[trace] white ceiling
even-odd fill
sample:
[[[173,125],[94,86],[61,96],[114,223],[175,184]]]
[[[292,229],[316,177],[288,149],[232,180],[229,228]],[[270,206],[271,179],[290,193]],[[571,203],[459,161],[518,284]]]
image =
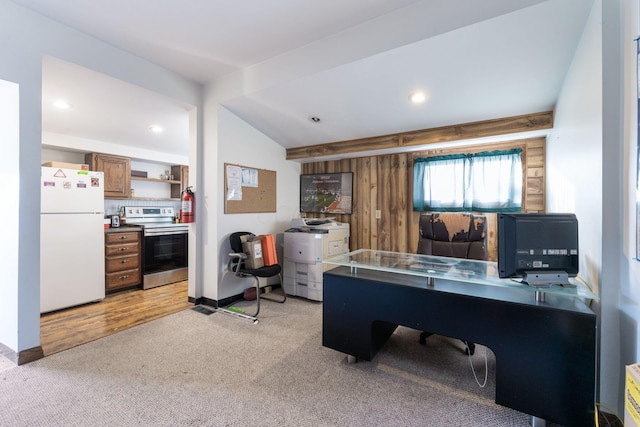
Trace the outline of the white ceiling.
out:
[[[79,0],[13,0],[13,1],[204,84],[239,75],[245,79],[245,92],[224,101],[226,107],[286,148],[337,141],[550,110],[553,108],[594,0],[326,0],[319,2],[304,0],[210,0],[206,1],[150,0],[95,2]],[[187,155],[187,106],[58,60],[48,59],[45,63],[43,90],[43,130],[124,144],[145,144],[145,148]],[[48,100],[59,95],[70,99],[75,108],[64,112],[50,110]],[[406,97],[415,89],[427,90],[429,101],[420,107],[410,106]],[[164,138],[151,139],[146,126],[160,121],[172,138]],[[322,119],[318,124],[308,120],[311,115]]]
[[[143,153],[147,150],[188,157],[189,106],[164,96],[93,71],[52,57],[45,57],[43,61],[42,110],[42,118],[43,132],[105,142],[132,147]],[[54,107],[53,103],[59,100],[64,100],[70,103],[70,108],[63,110]],[[42,142],[46,145],[55,145],[59,141],[51,139],[51,135],[45,135]],[[163,130],[160,134],[150,132],[149,127],[154,125],[162,126]]]

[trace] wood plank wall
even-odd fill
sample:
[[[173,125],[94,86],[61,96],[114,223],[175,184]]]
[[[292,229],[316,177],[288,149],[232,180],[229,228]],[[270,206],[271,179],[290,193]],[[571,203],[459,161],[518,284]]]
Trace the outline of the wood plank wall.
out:
[[[350,249],[354,250],[363,248],[412,253],[417,250],[419,213],[412,210],[413,160],[417,157],[519,148],[523,148],[523,210],[530,212],[543,212],[545,208],[545,155],[546,139],[542,137],[488,144],[450,148],[441,148],[415,152],[370,156],[339,160],[304,163],[302,167],[302,174],[310,174],[344,172],[354,172],[353,193],[353,215],[335,215],[337,221],[349,223],[351,231]],[[497,261],[497,233],[496,214],[488,214],[488,246],[489,260]],[[381,211],[381,218],[376,220],[376,209]],[[309,214],[308,217],[323,217],[321,214]]]

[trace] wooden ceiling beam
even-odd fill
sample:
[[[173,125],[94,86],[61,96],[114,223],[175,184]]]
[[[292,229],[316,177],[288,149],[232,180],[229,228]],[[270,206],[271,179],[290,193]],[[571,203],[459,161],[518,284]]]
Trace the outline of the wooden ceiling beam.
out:
[[[405,148],[410,146],[421,145],[495,136],[549,129],[553,128],[553,111],[544,112],[468,123],[368,138],[314,145],[287,149],[287,160],[297,160],[320,157],[342,155],[367,151],[395,148]]]

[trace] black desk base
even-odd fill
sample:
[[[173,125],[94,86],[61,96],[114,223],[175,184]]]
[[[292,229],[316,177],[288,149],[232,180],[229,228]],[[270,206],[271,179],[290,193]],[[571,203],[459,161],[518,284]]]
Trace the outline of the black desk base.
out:
[[[483,344],[494,352],[496,359],[496,403],[533,416],[568,426],[594,426],[596,391],[596,315],[578,299],[548,295],[545,302],[536,303],[532,293],[513,289],[483,286],[459,282],[446,282],[431,289],[426,286],[426,278],[360,269],[353,277],[348,267],[339,267],[325,273],[323,287],[323,345],[359,359],[371,360],[399,325]]]

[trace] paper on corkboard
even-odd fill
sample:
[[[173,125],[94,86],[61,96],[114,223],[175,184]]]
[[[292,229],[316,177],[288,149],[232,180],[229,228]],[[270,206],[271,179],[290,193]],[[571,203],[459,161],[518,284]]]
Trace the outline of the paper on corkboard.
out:
[[[224,163],[224,214],[251,213],[261,213],[276,212],[276,172],[270,170],[253,168],[246,166]],[[243,183],[243,172],[245,177],[250,177],[250,180],[245,179]],[[236,178],[238,172],[240,176]]]

